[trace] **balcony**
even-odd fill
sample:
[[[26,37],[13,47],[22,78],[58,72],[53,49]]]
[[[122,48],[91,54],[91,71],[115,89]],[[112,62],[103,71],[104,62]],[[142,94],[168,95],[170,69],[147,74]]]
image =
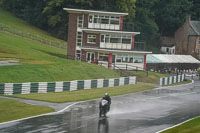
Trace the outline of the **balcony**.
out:
[[[114,24],[108,24],[94,23],[89,23],[88,26],[88,28],[99,29],[112,30],[120,30],[120,25]]]
[[[144,42],[135,42],[134,49],[132,50],[129,48],[131,47],[128,43],[128,47],[127,45],[125,45],[122,47],[116,47],[116,44],[114,43],[110,43],[109,46],[105,46],[105,44],[102,48],[102,46],[98,47],[85,46],[81,48],[83,49],[94,49],[98,51],[98,50],[101,51],[105,50],[110,51],[120,51],[124,52],[122,51],[127,52],[138,52],[136,51],[141,52],[139,51],[144,52],[150,52],[146,49],[145,45],[147,44]],[[121,45],[123,45],[122,43]]]

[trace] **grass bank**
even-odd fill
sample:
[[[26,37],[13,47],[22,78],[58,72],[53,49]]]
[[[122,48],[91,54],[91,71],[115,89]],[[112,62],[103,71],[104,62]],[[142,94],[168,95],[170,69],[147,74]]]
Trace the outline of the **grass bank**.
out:
[[[123,73],[127,75],[137,76],[135,77],[137,77],[137,81],[139,82],[143,82],[148,83],[158,84],[160,78],[164,77],[168,76],[167,75],[155,72],[147,72],[149,73],[142,71],[124,71]]]
[[[89,79],[106,78],[121,77],[117,73],[112,70],[109,70],[101,66],[84,62],[77,61],[66,59],[66,51],[55,48],[50,46],[42,45],[37,42],[30,40],[25,40],[19,37],[4,33],[0,32],[0,60],[6,60],[10,59],[19,61],[20,65],[8,66],[0,66],[0,83],[9,83],[7,82],[15,83],[20,82],[18,83],[29,82],[40,82],[45,81],[43,82],[54,81],[67,81],[76,80]]]
[[[62,40],[52,37],[49,33],[39,29],[39,28],[33,26],[24,21],[25,20],[20,19],[11,13],[0,8],[0,24],[3,24],[12,28],[16,30],[19,30],[23,32],[37,35],[43,37],[48,38],[60,43],[65,43],[66,45],[66,42]]]
[[[135,85],[128,85],[115,87],[107,88],[100,88],[87,90],[69,91],[62,92],[58,93],[35,93],[23,95],[13,95],[10,97],[15,97],[19,98],[36,100],[43,101],[60,103],[64,102],[68,102],[81,101],[93,99],[100,98],[104,95],[104,93],[108,92],[111,96],[115,96],[120,95],[132,93],[141,91],[153,89],[154,87],[152,86],[139,83]]]
[[[179,126],[168,130],[161,133],[199,133],[200,131],[200,118],[195,118],[197,119],[194,119]]]
[[[4,122],[14,120],[23,118],[27,117],[34,116],[46,113],[52,112],[54,111],[53,109],[48,107],[42,106],[31,105],[19,102],[13,100],[9,100],[0,98],[0,122]]]

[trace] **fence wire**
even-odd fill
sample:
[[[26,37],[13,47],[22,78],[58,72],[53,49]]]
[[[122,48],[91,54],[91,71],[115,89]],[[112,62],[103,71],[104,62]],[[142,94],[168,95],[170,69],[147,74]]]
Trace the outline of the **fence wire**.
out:
[[[56,42],[56,41],[47,37],[42,36],[33,34],[34,33],[30,33],[22,31],[19,30],[14,28],[0,23],[0,31],[6,32],[11,34],[19,36],[25,38],[36,41],[42,44],[44,44],[55,47],[61,49],[65,49],[67,48],[67,44],[65,43]]]

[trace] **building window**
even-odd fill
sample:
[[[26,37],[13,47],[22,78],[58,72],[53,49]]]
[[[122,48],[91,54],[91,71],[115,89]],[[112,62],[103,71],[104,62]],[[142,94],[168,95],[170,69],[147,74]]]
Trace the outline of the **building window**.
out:
[[[109,24],[109,19],[105,18],[102,18],[101,20],[101,24]]]
[[[132,41],[131,36],[127,36],[115,35],[101,35],[101,42],[104,42],[104,37],[105,39],[105,43],[118,43],[127,44],[131,44]]]
[[[92,16],[94,15],[90,15],[89,18],[89,23],[92,23],[92,20],[90,19],[93,19],[93,23],[104,24],[108,24],[119,25],[120,23],[120,17],[112,16],[106,16],[100,15],[102,16],[96,15]]]
[[[122,43],[125,44],[131,44],[131,39],[126,38],[122,38]]]
[[[132,62],[137,63],[143,63],[143,57],[139,56],[129,55],[117,55],[116,60],[116,62],[121,63],[134,63]]]
[[[92,23],[93,17],[91,14],[89,17],[89,23]]]
[[[110,43],[121,43],[121,36],[113,35],[111,35],[110,39]]]
[[[110,38],[110,43],[121,43],[121,38]]]
[[[76,50],[76,60],[81,60],[81,51],[80,50]]]
[[[169,52],[169,48],[166,48],[166,52],[168,53]]]
[[[113,15],[110,19],[110,24],[119,25],[120,23],[120,18],[118,17],[113,17]]]
[[[96,35],[88,35],[87,38],[87,43],[97,44],[96,43]]]
[[[79,15],[81,16],[78,16],[78,26],[79,28],[83,28],[83,15]]]
[[[105,39],[105,43],[109,43],[110,41],[110,35],[106,35]]]
[[[105,40],[105,35],[101,35],[101,42],[103,42],[104,44]]]
[[[131,36],[122,36],[122,44],[131,44],[131,38],[132,40]]]
[[[99,61],[106,61],[107,63],[108,59],[108,54],[100,53],[99,54]]]
[[[76,43],[77,46],[81,46],[82,44],[82,32],[77,32]]]

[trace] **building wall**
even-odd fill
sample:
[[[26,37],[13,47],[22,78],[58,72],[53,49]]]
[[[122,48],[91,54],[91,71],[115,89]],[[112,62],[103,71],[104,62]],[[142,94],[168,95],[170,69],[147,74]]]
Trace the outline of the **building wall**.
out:
[[[86,61],[86,53],[87,55],[86,51],[82,50],[82,55],[81,59],[82,61]]]
[[[161,52],[165,53],[166,54],[175,54],[175,46],[173,47],[161,47]],[[168,48],[168,52],[167,50]]]
[[[67,58],[71,59],[75,59],[76,45],[76,41],[77,25],[77,18],[79,14],[74,14],[70,13],[69,16],[68,32],[68,39],[67,54]]]
[[[188,17],[186,21],[175,33],[175,40],[176,50],[176,54],[189,54],[193,56],[194,56],[194,52],[196,45],[196,41],[197,37],[195,36],[189,36],[192,35],[196,35],[196,34],[190,25],[190,18]]]
[[[92,33],[92,34],[84,32],[83,33],[83,48],[84,46],[87,47],[98,47],[99,49],[100,45],[100,34],[96,34]],[[87,35],[96,35],[96,44],[87,43]]]
[[[84,14],[84,22],[83,26],[84,28],[88,28],[88,17],[89,15],[88,14]]]

